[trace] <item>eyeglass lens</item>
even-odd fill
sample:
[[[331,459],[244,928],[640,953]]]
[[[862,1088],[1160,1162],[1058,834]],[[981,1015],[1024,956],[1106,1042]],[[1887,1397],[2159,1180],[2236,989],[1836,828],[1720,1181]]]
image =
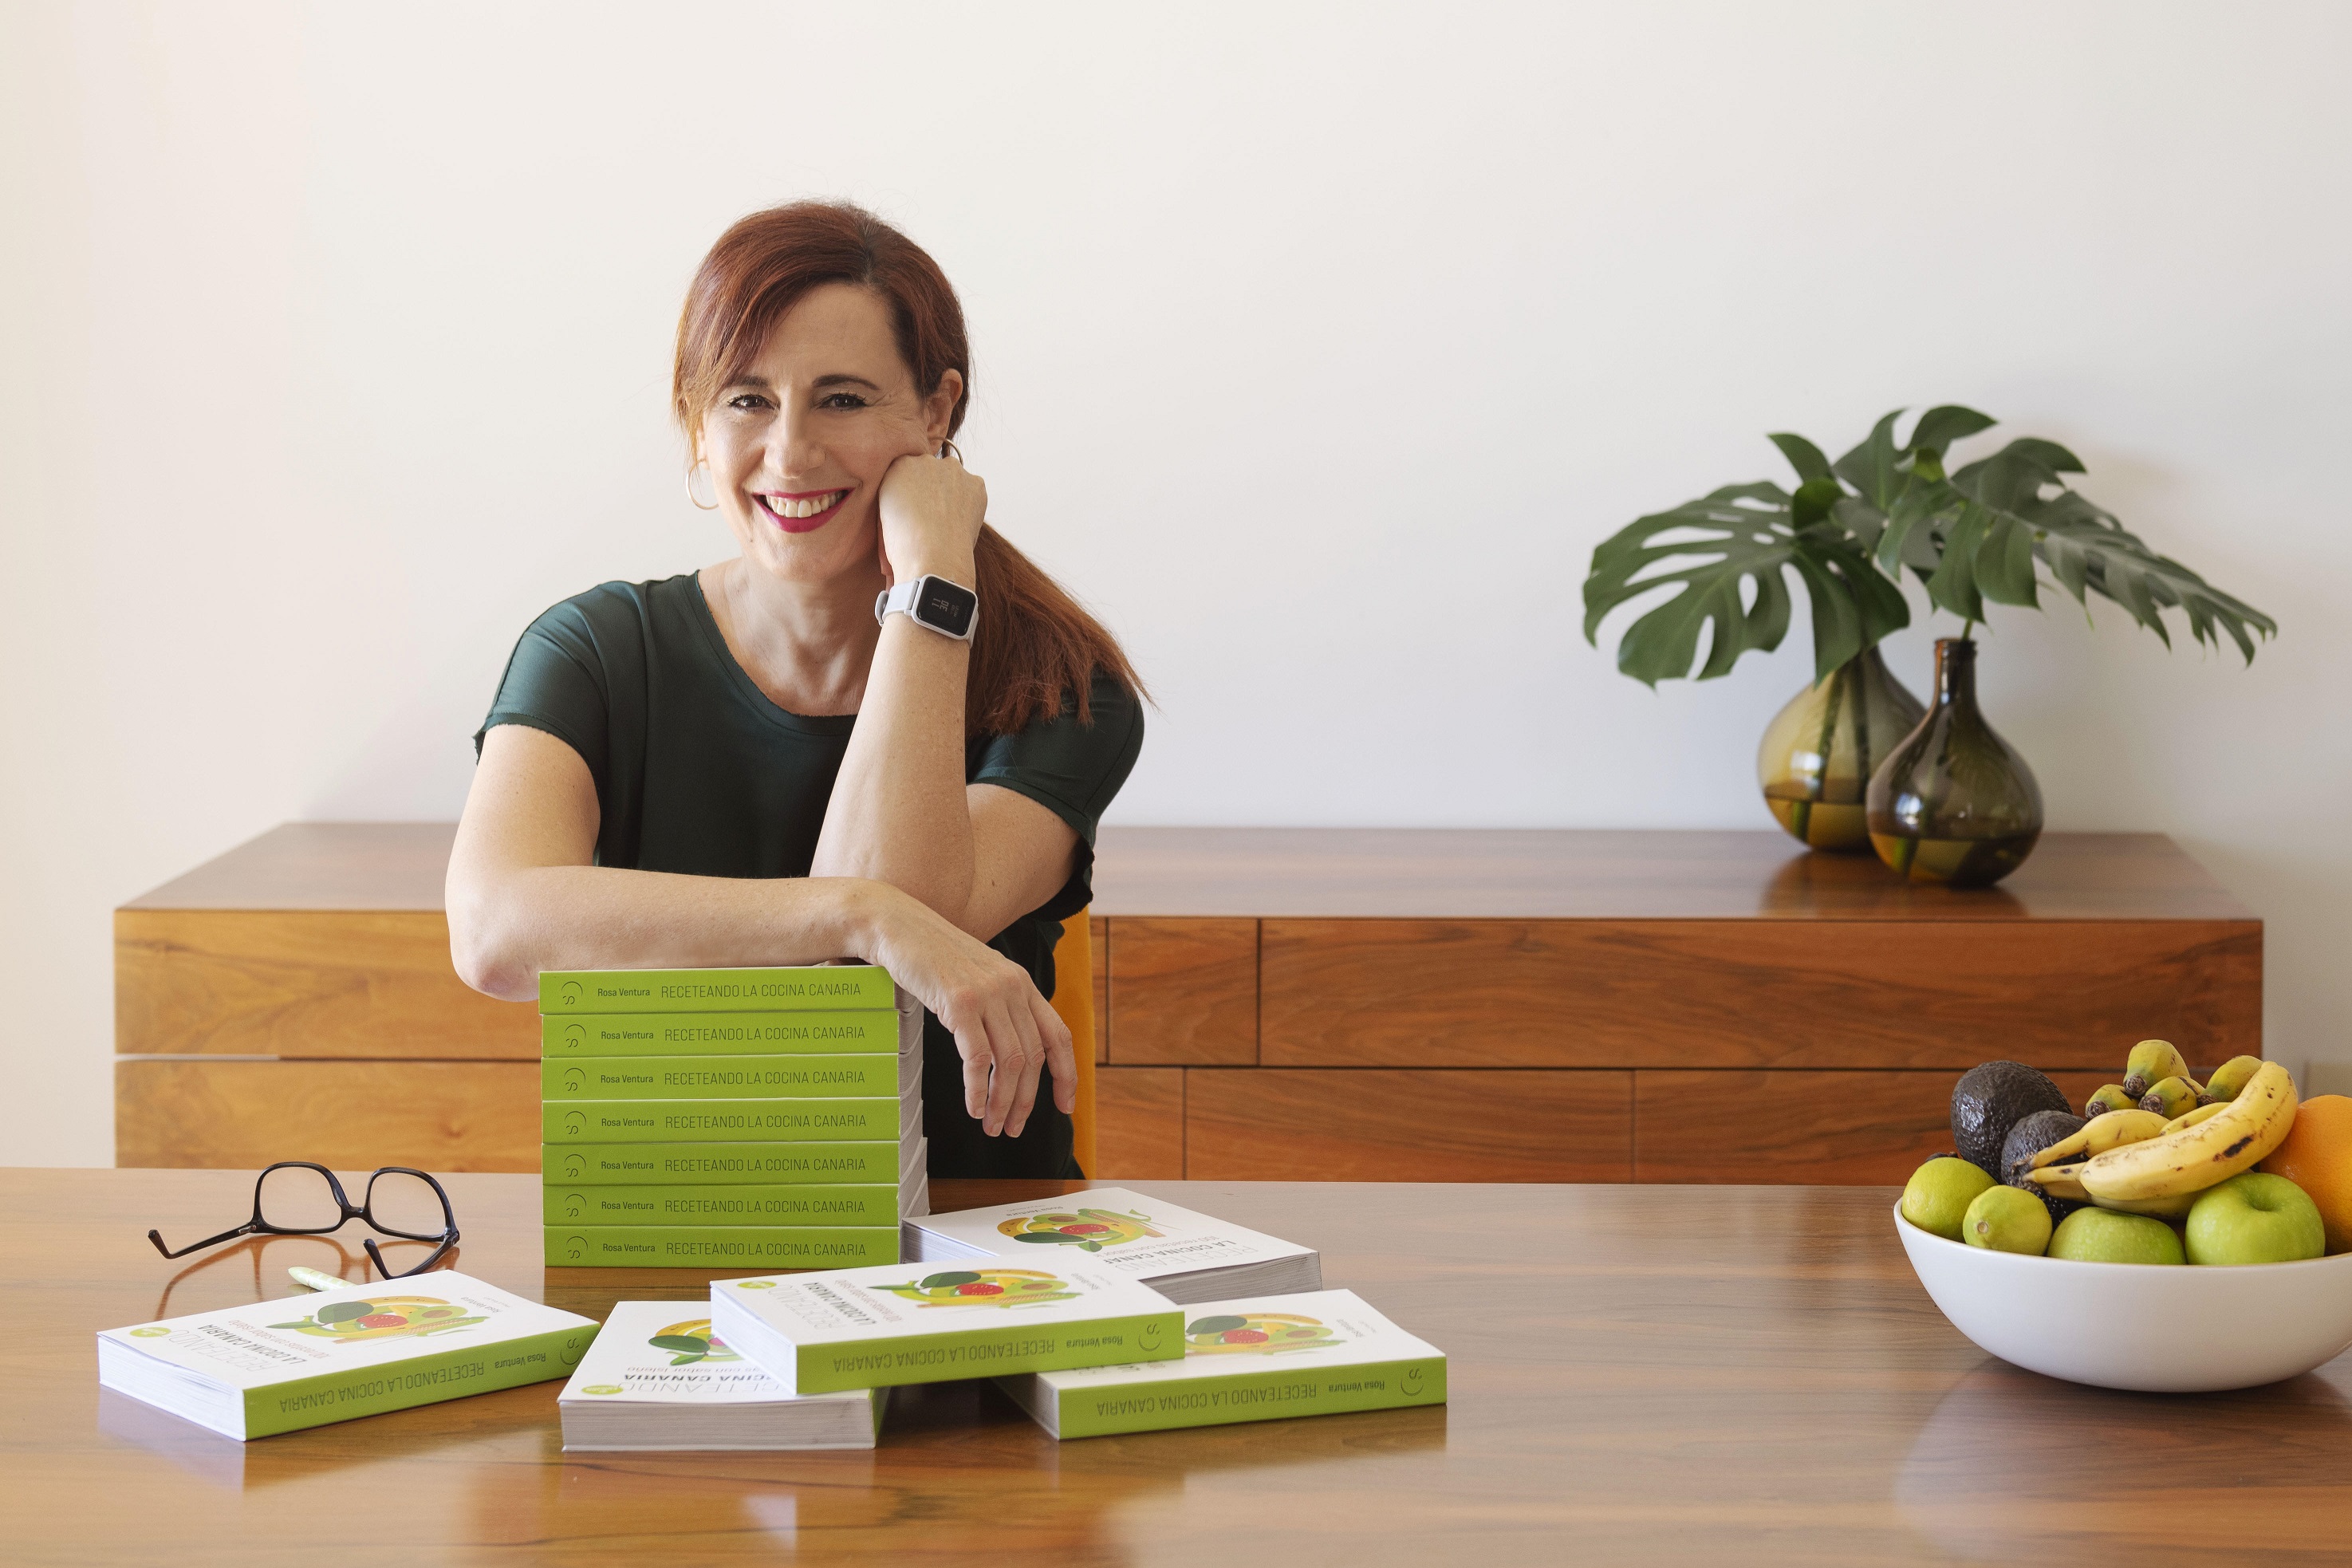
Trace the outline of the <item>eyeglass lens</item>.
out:
[[[264,1223],[282,1229],[328,1231],[342,1224],[345,1216],[327,1179],[318,1171],[298,1166],[287,1166],[269,1171],[261,1180],[257,1196],[257,1207]]]
[[[432,1184],[415,1175],[384,1170],[373,1176],[365,1201],[369,1222],[383,1232],[420,1239],[438,1238],[446,1233],[454,1222],[439,1194]]]

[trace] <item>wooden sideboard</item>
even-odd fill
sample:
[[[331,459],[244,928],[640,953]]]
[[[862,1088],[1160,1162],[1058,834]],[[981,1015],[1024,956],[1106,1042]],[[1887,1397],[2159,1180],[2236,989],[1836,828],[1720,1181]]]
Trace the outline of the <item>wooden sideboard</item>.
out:
[[[1899,883],[1871,859],[1808,855],[1776,832],[1105,828],[1094,903],[1101,1173],[1109,1178],[1883,1183],[1948,1143],[1945,1106],[1955,1074],[1990,1057],[2043,1067],[2077,1100],[2116,1075],[2132,1041],[2160,1034],[2201,1066],[2261,1049],[2262,923],[2163,837],[2050,834],[2023,869],[1996,889],[1959,892]],[[450,970],[441,891],[449,824],[297,824],[277,828],[116,912],[118,1164],[244,1167],[295,1156],[348,1168],[394,1160],[450,1170],[536,1170],[537,1037],[532,1009],[470,993]]]

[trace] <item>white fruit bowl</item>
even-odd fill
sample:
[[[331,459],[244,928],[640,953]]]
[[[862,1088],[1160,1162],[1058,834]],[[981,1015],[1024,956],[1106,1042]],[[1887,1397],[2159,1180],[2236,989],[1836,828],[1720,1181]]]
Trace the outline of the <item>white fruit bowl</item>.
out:
[[[2138,1265],[2080,1262],[1972,1247],[1922,1230],[1902,1218],[1898,1203],[1894,1215],[1898,1233],[1921,1285],[1957,1330],[1990,1354],[2047,1376],[2111,1388],[2161,1393],[2210,1392],[2263,1385],[2311,1371],[2352,1347],[2352,1253],[2302,1262],[2233,1267]]]

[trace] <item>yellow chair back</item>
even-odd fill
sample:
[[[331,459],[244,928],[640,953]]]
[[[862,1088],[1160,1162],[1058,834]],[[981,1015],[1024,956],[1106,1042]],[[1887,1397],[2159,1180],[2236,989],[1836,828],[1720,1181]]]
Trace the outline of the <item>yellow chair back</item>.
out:
[[[1062,934],[1054,951],[1056,987],[1051,1005],[1071,1032],[1077,1068],[1076,1107],[1074,1115],[1074,1152],[1081,1169],[1091,1178],[1097,1173],[1095,1048],[1097,1024],[1094,1015],[1094,967],[1088,911],[1084,909],[1064,922]]]

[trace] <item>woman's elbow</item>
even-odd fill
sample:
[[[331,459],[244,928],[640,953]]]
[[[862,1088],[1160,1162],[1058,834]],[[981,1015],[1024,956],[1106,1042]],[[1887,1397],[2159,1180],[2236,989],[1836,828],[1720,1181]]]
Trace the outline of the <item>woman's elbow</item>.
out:
[[[500,897],[498,889],[463,884],[453,877],[446,891],[446,903],[453,965],[459,978],[471,988],[491,996],[512,1001],[531,1000],[537,995],[538,963],[522,938],[522,921],[516,918],[511,900]]]

